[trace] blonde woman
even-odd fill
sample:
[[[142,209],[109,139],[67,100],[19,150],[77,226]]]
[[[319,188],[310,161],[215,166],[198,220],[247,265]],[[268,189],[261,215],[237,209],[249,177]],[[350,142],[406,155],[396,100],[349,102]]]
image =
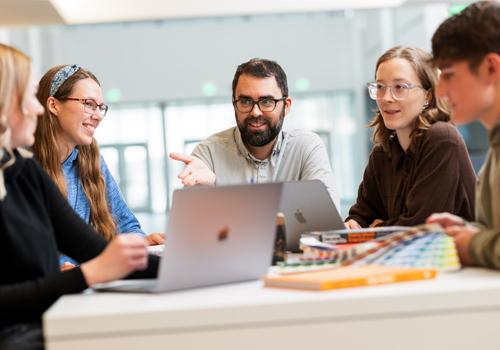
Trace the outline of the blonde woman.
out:
[[[463,139],[451,121],[451,111],[446,101],[436,97],[436,88],[438,80],[438,70],[427,64],[431,59],[430,53],[417,47],[399,46],[389,50],[380,57],[376,65],[375,74],[376,81],[368,84],[369,96],[377,101],[378,109],[374,120],[369,126],[374,128],[373,140],[375,144],[370,156],[358,193],[357,202],[351,208],[345,224],[347,228],[399,225],[410,226],[424,223],[431,213],[447,211],[470,220],[474,218],[475,189],[476,177]]]
[[[138,233],[145,236],[137,219],[127,205],[99,150],[97,142],[93,136],[97,128],[107,113],[108,107],[104,104],[99,81],[91,72],[76,65],[54,67],[48,71],[40,81],[38,98],[45,109],[44,114],[40,117],[36,133],[34,148],[35,157],[54,180],[60,189],[67,197],[69,203],[84,221],[92,225],[99,234],[109,241],[118,233]],[[145,237],[149,245],[164,243],[164,235],[155,233]],[[60,264],[68,262],[75,265],[79,262],[61,255]]]
[[[43,349],[43,339],[41,325],[41,315],[60,295],[82,291],[92,284],[110,281],[124,277],[137,270],[148,270],[131,275],[135,277],[156,277],[158,263],[157,257],[147,255],[147,244],[140,235],[120,235],[109,244],[76,214],[51,178],[36,161],[18,147],[32,146],[38,116],[44,112],[36,96],[38,83],[29,58],[14,48],[0,44],[0,265],[4,267],[0,271],[0,348],[16,348]],[[58,255],[59,250],[83,262],[80,266],[65,272],[59,272]]]

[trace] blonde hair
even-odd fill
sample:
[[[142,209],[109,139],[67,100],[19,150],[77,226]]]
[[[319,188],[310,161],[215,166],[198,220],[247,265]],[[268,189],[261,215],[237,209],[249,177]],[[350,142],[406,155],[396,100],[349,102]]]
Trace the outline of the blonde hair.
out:
[[[375,80],[379,66],[383,63],[394,58],[401,58],[407,60],[412,66],[417,74],[420,83],[425,90],[431,92],[431,98],[427,107],[415,118],[410,136],[411,141],[410,146],[410,151],[415,152],[418,148],[420,138],[423,134],[430,126],[438,121],[443,121],[452,124],[451,117],[451,110],[447,102],[442,98],[436,98],[436,88],[439,78],[437,69],[428,63],[433,59],[428,52],[420,48],[408,46],[397,46],[386,51],[377,61],[375,72]],[[376,116],[368,127],[374,127],[374,131],[372,141],[377,145],[382,145],[384,151],[392,157],[390,150],[390,140],[396,131],[387,129],[379,109],[375,109]]]
[[[10,142],[10,129],[8,126],[6,113],[10,106],[11,99],[14,93],[17,95],[18,107],[23,110],[24,99],[29,82],[32,67],[30,58],[18,50],[10,46],[0,44],[0,161],[5,156],[5,152],[10,153],[11,159],[0,167],[0,201],[7,195],[5,186],[3,173],[6,168],[15,162],[15,157],[11,149]]]
[[[106,184],[100,169],[100,160],[99,147],[97,142],[93,137],[90,145],[77,145],[78,153],[77,159],[78,165],[78,177],[81,182],[83,190],[89,201],[90,207],[90,223],[100,235],[109,241],[115,236],[115,223],[106,198]],[[67,191],[60,160],[60,149],[57,141],[61,131],[58,118],[50,112],[47,106],[52,80],[55,75],[63,66],[56,66],[48,71],[41,79],[39,84],[38,99],[45,109],[44,113],[39,119],[35,135],[35,142],[33,148],[35,157],[57,184],[62,193],[66,195]],[[96,77],[88,70],[80,69],[65,81],[55,93],[54,98],[61,99],[68,97],[72,94],[79,81],[90,78],[100,85]]]

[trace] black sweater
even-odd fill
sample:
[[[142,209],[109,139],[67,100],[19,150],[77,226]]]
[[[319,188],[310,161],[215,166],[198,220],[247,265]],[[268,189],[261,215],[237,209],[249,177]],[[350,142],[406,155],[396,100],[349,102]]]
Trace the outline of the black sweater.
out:
[[[85,262],[99,255],[107,245],[107,241],[99,235],[76,214],[51,178],[34,159],[24,158],[15,150],[16,162],[4,170],[5,183],[7,194],[0,202],[0,328],[16,323],[40,320],[43,312],[63,294],[76,293],[86,289],[87,285],[79,267],[60,273],[58,259],[60,251],[78,261]],[[150,255],[148,270],[130,275],[134,278],[149,278],[156,277],[158,258]]]

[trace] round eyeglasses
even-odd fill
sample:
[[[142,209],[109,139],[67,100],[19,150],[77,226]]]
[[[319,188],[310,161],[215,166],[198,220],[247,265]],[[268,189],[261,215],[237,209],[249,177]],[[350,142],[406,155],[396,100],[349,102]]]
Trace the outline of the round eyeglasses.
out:
[[[411,84],[405,83],[395,83],[389,86],[384,85],[386,84],[372,82],[367,84],[368,89],[370,97],[375,100],[382,99],[386,92],[386,89],[389,89],[393,98],[397,100],[401,100],[405,99],[408,95],[410,89],[415,88],[420,88],[426,90],[422,86],[418,85]]]
[[[258,105],[259,109],[263,112],[271,112],[275,110],[277,102],[287,99],[284,97],[280,99],[264,99],[257,101],[247,99],[233,100],[233,102],[237,110],[244,113],[249,112],[253,109],[254,105]]]
[[[98,108],[102,118],[104,118],[108,110],[108,106],[104,104],[102,104],[98,105],[94,100],[88,99],[67,98],[63,98],[59,100],[67,101],[65,100],[73,101],[77,101],[81,102],[84,106],[84,111],[89,114],[94,114]]]

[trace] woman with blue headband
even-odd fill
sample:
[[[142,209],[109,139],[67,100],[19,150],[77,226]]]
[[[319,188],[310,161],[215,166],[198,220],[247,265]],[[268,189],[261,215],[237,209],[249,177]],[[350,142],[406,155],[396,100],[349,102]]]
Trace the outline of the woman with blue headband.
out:
[[[131,274],[133,278],[151,278],[157,275],[158,257],[147,255],[147,244],[140,235],[121,235],[109,243],[99,235],[77,215],[55,183],[23,147],[32,146],[38,117],[44,111],[36,96],[38,83],[29,58],[14,48],[0,44],[0,267],[0,349],[43,349],[44,345],[41,324],[42,313],[63,294],[80,292],[90,285],[122,278],[137,270],[147,270]],[[58,251],[75,257],[82,265],[68,271],[59,272]]]
[[[77,65],[56,66],[48,71],[40,81],[38,98],[46,110],[40,118],[35,136],[34,152],[36,158],[54,180],[60,189],[67,197],[69,203],[84,221],[92,225],[99,234],[110,242],[117,233],[139,233],[145,236],[138,221],[127,205],[99,150],[97,142],[93,137],[96,129],[107,113],[108,107],[104,104],[99,81],[91,72]],[[152,234],[145,237],[149,244],[163,244],[163,234]],[[67,261],[77,266],[78,262],[65,256],[61,256],[61,266]]]

